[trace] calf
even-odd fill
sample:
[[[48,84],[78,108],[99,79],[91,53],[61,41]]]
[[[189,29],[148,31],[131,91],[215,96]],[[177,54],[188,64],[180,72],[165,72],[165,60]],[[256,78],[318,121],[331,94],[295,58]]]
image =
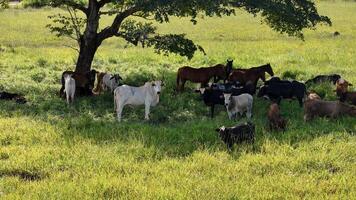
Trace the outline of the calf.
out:
[[[267,96],[270,99],[277,102],[279,104],[282,98],[291,98],[295,97],[298,99],[300,107],[304,106],[303,105],[303,100],[306,94],[306,87],[304,84],[297,81],[291,81],[293,82],[285,81],[273,81],[266,85],[262,86],[259,91],[257,95],[257,97]]]
[[[343,102],[349,102],[354,105],[356,105],[356,92],[348,92],[348,86],[353,86],[349,82],[343,79],[339,79],[336,83],[336,95],[340,97],[340,101]]]
[[[65,90],[67,103],[69,104],[74,102],[75,91],[76,89],[76,84],[74,78],[71,76],[74,76],[70,74],[66,74],[64,75],[65,85]]]
[[[318,116],[319,117],[326,117],[335,118],[343,115],[347,115],[351,116],[356,117],[356,107],[345,104],[341,102],[335,101],[312,100],[311,100],[306,100],[304,104],[304,121],[309,121]]]
[[[230,93],[224,93],[225,107],[226,107],[229,118],[230,119],[237,116],[236,115],[238,112],[241,116],[245,111],[248,119],[250,119],[252,115],[253,97],[249,94],[245,93],[237,96],[232,96],[232,94]]]
[[[135,87],[126,85],[124,85],[117,87],[114,91],[114,103],[115,109],[117,113],[117,118],[120,123],[121,119],[122,111],[125,105],[145,105],[145,119],[147,120],[149,119],[150,107],[152,106],[156,106],[159,102],[159,96],[161,91],[162,81],[154,81],[152,82],[146,82],[143,86],[139,87]]]
[[[330,75],[319,75],[313,78],[306,81],[305,84],[308,85],[312,83],[317,84],[325,82],[330,82],[334,84],[336,84],[337,80],[338,80],[342,77],[340,75],[336,74],[332,74]]]
[[[19,104],[23,104],[27,103],[27,100],[22,95],[14,93],[2,92],[0,92],[0,99],[3,100],[14,100]]]
[[[337,80],[336,83],[336,92],[338,97],[339,95],[339,98],[342,94],[347,92],[348,91],[348,87],[353,85],[347,81],[346,80],[341,78],[342,79]]]
[[[76,87],[76,95],[81,96],[89,96],[93,94],[92,89],[93,91],[95,81],[95,77],[98,72],[95,70],[91,70],[91,71],[84,73],[75,72],[71,71],[66,71],[62,73],[61,81],[61,85],[62,85],[59,93],[60,95],[60,97],[64,97],[64,93],[65,83],[64,76],[67,74],[72,75],[72,78],[74,78]]]
[[[111,92],[111,93],[119,86],[120,80],[122,80],[121,76],[118,74],[114,74],[114,75],[107,73],[101,72],[97,74],[97,85],[94,91],[96,94],[100,94],[103,91],[108,89],[109,88]]]
[[[268,113],[269,129],[272,130],[277,130],[277,131],[281,130],[285,131],[286,127],[286,125],[287,121],[280,115],[280,110],[278,104],[274,103],[272,104],[271,104],[269,108]]]
[[[207,106],[211,107],[211,118],[215,117],[214,116],[214,113],[215,105],[225,105],[224,96],[223,92],[227,93],[231,93],[233,97],[234,96],[237,96],[245,93],[252,94],[254,88],[253,83],[249,83],[247,84],[243,87],[235,87],[235,84],[228,83],[224,84],[212,84],[211,87],[201,88],[195,91],[199,92],[202,96],[204,102]]]
[[[222,140],[227,146],[230,150],[233,146],[233,144],[241,143],[245,141],[252,143],[254,142],[255,126],[255,125],[250,122],[248,122],[232,127],[226,127],[222,126],[222,127],[216,129],[216,131],[219,135]]]

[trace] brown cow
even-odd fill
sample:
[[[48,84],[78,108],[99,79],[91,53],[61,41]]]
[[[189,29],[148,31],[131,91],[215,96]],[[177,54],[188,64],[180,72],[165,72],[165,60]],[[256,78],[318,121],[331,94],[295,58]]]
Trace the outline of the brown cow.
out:
[[[75,80],[76,90],[76,95],[81,96],[90,96],[93,94],[92,91],[93,87],[94,89],[95,77],[98,72],[94,69],[90,71],[85,73],[82,73],[70,71],[66,71],[62,73],[61,82],[62,86],[59,93],[60,97],[64,97],[64,93],[65,83],[64,76],[65,74],[72,75],[72,76]]]
[[[337,101],[333,101],[313,100],[306,100],[304,103],[304,121],[309,121],[318,116],[319,117],[325,117],[336,118],[343,115],[347,115],[351,116],[356,117],[356,107],[348,105],[344,103]]]
[[[271,104],[269,108],[268,113],[269,129],[272,130],[277,130],[277,131],[281,130],[285,131],[287,122],[280,114],[280,110],[278,104],[274,103],[272,104]]]
[[[356,92],[348,92],[348,86],[353,86],[349,82],[343,79],[339,79],[336,83],[336,95],[340,97],[340,101],[343,102],[349,102],[354,105],[356,105]]]

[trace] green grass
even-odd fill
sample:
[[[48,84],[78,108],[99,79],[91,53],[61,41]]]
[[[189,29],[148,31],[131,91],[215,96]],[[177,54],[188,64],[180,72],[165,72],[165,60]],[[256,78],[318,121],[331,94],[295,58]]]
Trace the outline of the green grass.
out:
[[[46,16],[59,11],[50,9],[32,10],[13,9],[0,12],[0,90],[23,93],[30,102],[25,105],[18,105],[12,102],[0,102],[0,199],[105,199],[109,198],[132,199],[341,199],[355,199],[356,193],[356,118],[344,117],[337,120],[317,119],[310,123],[303,123],[303,111],[296,102],[283,101],[281,107],[282,114],[288,119],[288,129],[285,133],[267,132],[266,113],[269,102],[255,97],[253,121],[256,125],[256,142],[252,145],[245,144],[239,145],[230,153],[213,130],[221,125],[230,126],[247,120],[244,118],[229,122],[225,109],[218,106],[216,118],[210,120],[208,108],[199,100],[199,96],[191,91],[196,85],[188,83],[188,92],[174,96],[175,72],[181,66],[207,66],[225,62],[228,57],[234,59],[234,66],[245,67],[257,66],[269,62],[277,75],[305,81],[317,74],[337,73],[356,84],[356,12],[356,2],[319,2],[320,13],[330,16],[333,22],[333,27],[320,26],[314,31],[306,31],[305,42],[272,32],[266,25],[260,25],[260,20],[241,11],[235,17],[219,18],[206,18],[194,26],[186,19],[173,18],[170,24],[159,25],[159,30],[164,33],[184,33],[206,49],[207,57],[198,52],[192,60],[173,55],[166,57],[154,54],[152,49],[144,49],[128,46],[122,40],[114,38],[106,41],[96,55],[93,66],[100,71],[119,72],[128,84],[139,85],[148,80],[164,77],[166,84],[159,105],[152,109],[151,120],[145,123],[143,107],[135,108],[125,107],[122,124],[117,122],[113,110],[113,97],[108,94],[93,98],[78,98],[73,107],[68,107],[65,102],[57,97],[60,86],[60,76],[62,71],[73,68],[78,53],[62,45],[76,45],[72,41],[51,35],[45,26],[49,21]],[[325,84],[311,87],[327,99],[336,99],[332,85]],[[339,31],[341,36],[333,37],[334,31]],[[109,24],[110,19],[105,19],[104,24]]]

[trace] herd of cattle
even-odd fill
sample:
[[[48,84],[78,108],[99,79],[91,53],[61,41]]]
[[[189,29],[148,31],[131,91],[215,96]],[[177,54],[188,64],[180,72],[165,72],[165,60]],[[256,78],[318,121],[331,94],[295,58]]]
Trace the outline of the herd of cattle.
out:
[[[235,116],[245,114],[249,120],[252,116],[254,96],[257,93],[256,97],[268,99],[272,102],[266,115],[269,123],[269,130],[286,130],[287,120],[281,116],[279,105],[282,99],[297,99],[301,108],[304,106],[304,120],[309,121],[316,117],[329,117],[334,118],[344,115],[356,117],[356,92],[349,92],[348,87],[352,85],[338,74],[326,75],[320,75],[303,83],[298,81],[281,80],[279,77],[275,77],[272,67],[268,64],[248,69],[233,69],[233,60],[228,60],[226,65],[221,64],[210,67],[194,68],[186,66],[179,68],[177,73],[176,88],[177,93],[182,92],[187,81],[200,84],[200,88],[195,91],[202,95],[203,102],[210,107],[211,117],[214,117],[214,111],[215,105],[222,105],[226,107],[227,112],[229,119],[237,118]],[[60,90],[60,96],[67,99],[68,104],[73,102],[75,96],[79,96],[98,95],[108,89],[114,96],[114,107],[117,114],[117,120],[121,121],[123,109],[125,105],[145,105],[145,119],[149,120],[150,108],[158,105],[163,81],[157,81],[146,82],[143,86],[137,87],[121,84],[122,79],[119,74],[114,74],[99,72],[92,70],[86,73],[81,73],[70,71],[63,72],[61,80],[62,86]],[[232,127],[221,127],[216,130],[229,148],[235,143],[245,141],[254,142],[255,124],[248,122]],[[311,84],[318,84],[323,82],[330,82],[336,86],[336,95],[339,97],[339,101],[326,101],[321,99],[319,95],[314,92],[307,91],[307,86]],[[15,95],[0,93],[0,99],[14,98],[22,104],[25,100]],[[265,82],[262,86],[256,87],[259,80]],[[272,78],[266,81],[266,73],[268,73]],[[97,84],[94,89],[95,79]]]

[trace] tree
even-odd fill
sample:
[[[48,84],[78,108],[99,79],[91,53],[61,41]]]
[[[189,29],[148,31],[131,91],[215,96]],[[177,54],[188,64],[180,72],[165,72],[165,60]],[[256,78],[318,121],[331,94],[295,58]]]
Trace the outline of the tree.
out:
[[[135,45],[142,45],[142,47],[153,47],[157,53],[162,53],[167,54],[172,52],[191,59],[197,50],[203,51],[203,48],[196,44],[191,40],[186,38],[184,34],[171,34],[163,35],[156,33],[156,28],[150,23],[133,20],[130,16],[134,16],[145,19],[152,19],[160,23],[169,22],[171,16],[182,17],[189,17],[191,21],[195,24],[199,15],[212,16],[227,16],[235,14],[236,9],[243,9],[255,16],[260,15],[263,19],[273,30],[303,39],[303,28],[314,29],[316,25],[322,23],[331,25],[331,21],[328,17],[320,15],[317,11],[316,7],[312,0],[89,0],[85,1],[81,0],[45,0],[46,4],[53,7],[62,7],[67,11],[68,15],[57,14],[49,17],[53,20],[53,24],[48,25],[49,29],[58,36],[67,36],[77,41],[79,54],[76,65],[76,72],[85,72],[90,70],[93,58],[96,52],[104,40],[113,37],[120,37]],[[99,31],[100,18],[104,15],[114,16],[111,25]]]

